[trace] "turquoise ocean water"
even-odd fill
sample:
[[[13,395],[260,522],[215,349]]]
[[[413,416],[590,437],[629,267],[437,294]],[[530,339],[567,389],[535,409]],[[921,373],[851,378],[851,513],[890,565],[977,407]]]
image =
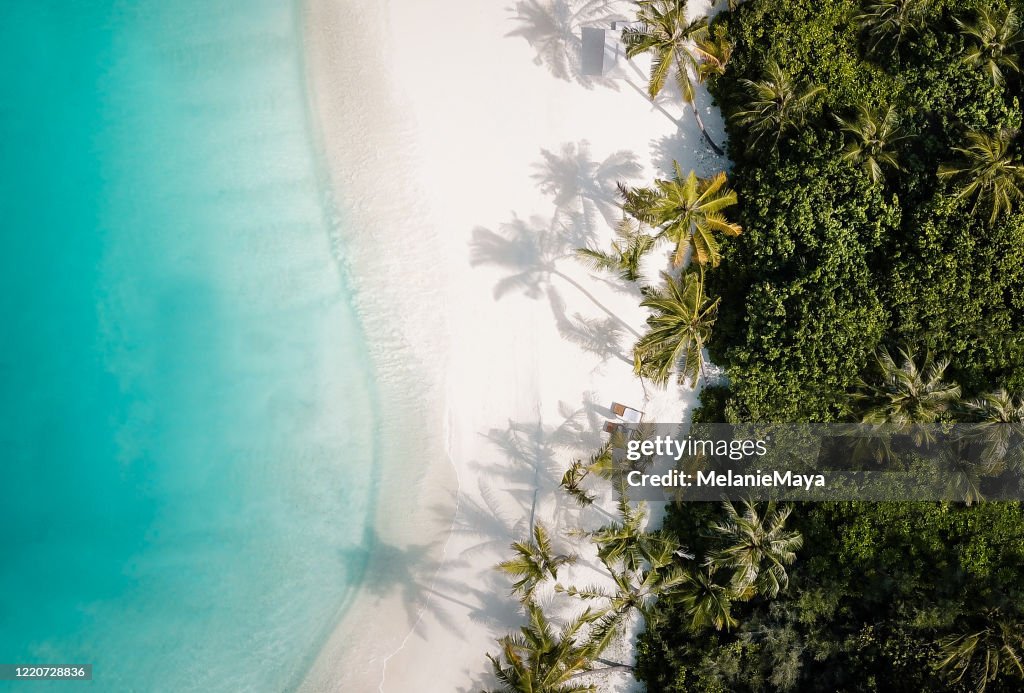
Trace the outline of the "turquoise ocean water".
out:
[[[0,229],[0,656],[0,663],[93,663],[96,691],[276,691],[294,688],[343,608],[365,564],[367,520],[373,510],[375,405],[371,370],[342,270],[345,252],[332,238],[333,215],[309,130],[297,9],[284,0],[1,0],[0,5]],[[91,684],[0,684],[0,690],[66,690]]]

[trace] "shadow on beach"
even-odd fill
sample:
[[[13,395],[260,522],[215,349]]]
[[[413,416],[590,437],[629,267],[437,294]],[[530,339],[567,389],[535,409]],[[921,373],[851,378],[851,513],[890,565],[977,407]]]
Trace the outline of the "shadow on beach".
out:
[[[526,40],[535,50],[534,64],[545,66],[554,77],[565,81],[574,82],[588,89],[599,86],[619,90],[615,81],[607,78],[586,76],[581,73],[580,66],[582,45],[581,30],[583,26],[610,27],[612,22],[625,19],[623,14],[611,10],[609,0],[520,0],[510,11],[517,27],[505,35],[509,37],[517,37]]]

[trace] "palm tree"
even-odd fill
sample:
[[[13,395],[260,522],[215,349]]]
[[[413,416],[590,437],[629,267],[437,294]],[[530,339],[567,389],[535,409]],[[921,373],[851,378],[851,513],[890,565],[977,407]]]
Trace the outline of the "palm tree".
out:
[[[714,48],[715,42],[709,37],[706,18],[687,21],[685,0],[651,0],[638,3],[637,21],[641,26],[624,29],[622,36],[629,58],[648,52],[652,53],[651,71],[648,80],[648,95],[653,101],[663,89],[670,76],[675,80],[684,101],[689,104],[704,138],[719,155],[724,153],[707,132],[695,103],[696,89],[694,79],[701,80],[711,73],[724,69],[728,54]]]
[[[884,43],[891,41],[890,51],[894,53],[905,38],[920,29],[931,0],[872,0],[864,5],[863,11],[854,17],[858,25],[868,35],[869,41],[868,51],[873,53],[879,50]]]
[[[979,423],[965,425],[968,440],[979,443],[982,447],[984,458],[983,467],[990,473],[1000,473],[1008,464],[1016,466],[1024,463],[1024,397],[1013,396],[1004,389],[999,389],[963,403],[966,413]]]
[[[616,273],[622,280],[629,282],[639,282],[642,278],[640,264],[644,255],[653,247],[656,241],[654,237],[643,232],[630,219],[623,219],[615,229],[616,239],[612,243],[610,253],[588,247],[576,249],[576,254],[578,258],[596,270]]]
[[[879,183],[883,178],[882,165],[901,171],[896,154],[892,150],[892,146],[898,141],[906,137],[900,133],[897,123],[898,117],[895,109],[891,105],[884,112],[876,112],[861,106],[855,119],[848,120],[835,116],[842,129],[849,135],[847,144],[843,152],[843,158],[861,166],[868,175],[872,183]]]
[[[998,86],[1005,83],[1005,72],[1019,73],[1021,69],[1019,52],[1024,39],[1021,33],[1021,24],[1015,10],[1011,7],[1001,11],[982,5],[978,10],[977,15],[973,22],[965,22],[959,19],[955,20],[971,45],[962,58],[963,62],[971,67],[983,69],[988,75],[993,85]]]
[[[559,567],[572,564],[578,559],[575,554],[555,554],[546,528],[538,522],[534,527],[532,540],[515,542],[510,546],[516,554],[514,558],[498,563],[498,569],[508,575],[518,579],[513,584],[512,595],[518,594],[523,601],[531,600],[537,587],[549,577],[557,580]]]
[[[973,632],[941,638],[937,643],[939,651],[935,666],[949,677],[952,683],[959,683],[970,673],[972,680],[975,693],[983,693],[990,682],[994,681],[1002,675],[1024,678],[1024,623],[1016,623],[999,616],[998,612],[992,611],[987,615],[988,624],[983,628]]]
[[[704,290],[703,272],[688,271],[677,279],[663,272],[664,288],[653,289],[640,304],[654,312],[647,320],[649,331],[634,345],[634,369],[637,375],[650,378],[657,385],[666,386],[672,371],[676,369],[679,383],[694,386],[701,374],[705,377],[703,349],[710,338],[712,328],[715,322],[720,299],[709,301]]]
[[[898,366],[886,348],[882,348],[876,355],[878,379],[871,383],[861,380],[859,390],[853,396],[854,402],[860,406],[862,423],[875,424],[893,424],[899,426],[934,423],[956,403],[962,391],[958,385],[945,382],[944,375],[949,364],[949,360],[933,361],[930,353],[926,353],[920,366],[906,349],[899,349],[902,360]]]
[[[956,195],[958,199],[975,197],[975,210],[982,201],[991,204],[992,210],[990,220],[993,224],[1002,213],[1012,211],[1014,205],[1024,197],[1024,167],[1019,156],[1012,148],[1015,132],[1003,127],[993,135],[980,132],[971,132],[967,134],[968,144],[967,148],[954,148],[962,157],[962,161],[955,164],[945,164],[939,167],[938,176],[942,179],[955,179],[962,183]]]
[[[685,178],[678,163],[673,161],[675,176],[670,180],[657,179],[653,188],[631,188],[624,185],[619,186],[624,212],[641,222],[660,229],[657,238],[665,237],[676,243],[673,261],[675,266],[682,266],[688,248],[699,264],[717,266],[720,261],[720,251],[716,233],[735,236],[741,233],[742,228],[724,217],[721,211],[738,203],[736,193],[727,187],[727,177],[724,171],[710,178],[699,178],[693,170]]]
[[[644,531],[647,515],[645,504],[640,503],[635,507],[630,503],[628,497],[619,493],[617,500],[618,519],[590,533],[591,540],[597,545],[599,558],[606,563],[621,563],[625,570],[634,572],[638,570],[644,559],[645,539],[646,535]]]
[[[502,650],[498,658],[487,654],[495,676],[502,686],[491,693],[597,693],[596,685],[573,682],[577,677],[591,670],[593,659],[601,653],[590,641],[580,637],[580,631],[593,620],[593,614],[588,610],[568,623],[557,633],[539,606],[531,601],[527,603],[528,624],[520,628],[520,634],[507,635],[498,640]]]
[[[715,578],[715,567],[706,565],[685,571],[681,594],[679,600],[690,622],[690,628],[695,631],[711,626],[717,630],[730,629],[736,626],[738,622],[731,614],[731,604],[735,594],[730,586],[719,583]]]
[[[711,526],[711,530],[726,546],[709,556],[709,564],[734,570],[731,585],[737,596],[748,598],[760,594],[773,598],[787,588],[789,582],[786,567],[796,560],[796,551],[803,545],[803,539],[799,532],[787,530],[786,521],[792,510],[791,506],[777,507],[774,501],[770,501],[761,515],[754,504],[748,501],[744,501],[744,511],[741,515],[730,501],[723,503],[726,519]]]
[[[675,564],[676,548],[673,542],[664,541],[652,544],[653,552],[648,553],[646,562],[635,571],[602,558],[602,562],[612,579],[613,587],[591,586],[581,588],[556,585],[556,590],[585,601],[598,600],[604,603],[604,607],[594,612],[601,615],[595,622],[591,637],[596,646],[603,648],[619,635],[630,616],[636,614],[642,616],[648,624],[654,624],[658,618],[658,613],[652,608],[659,598],[674,598],[687,578],[682,566]]]
[[[718,31],[714,32],[708,31],[695,37],[695,45],[701,58],[698,69],[698,80],[703,83],[711,76],[720,76],[724,74],[726,67],[731,59],[733,51],[733,45],[728,39],[724,32]]]
[[[621,447],[625,441],[617,441],[614,434],[611,441],[605,443],[586,463],[578,459],[573,461],[563,475],[560,485],[579,505],[584,507],[592,505],[595,501],[596,497],[584,489],[582,484],[592,473],[606,480],[613,480],[615,472],[619,469],[613,454],[613,447]],[[622,500],[620,497],[620,517]]]
[[[807,86],[799,89],[791,77],[772,59],[766,66],[764,79],[756,82],[748,79],[739,80],[747,90],[750,96],[747,109],[734,114],[733,119],[739,124],[748,128],[755,135],[751,141],[751,146],[755,146],[764,135],[772,136],[773,146],[777,146],[780,137],[789,130],[797,128],[803,124],[815,97],[825,90],[823,86]]]

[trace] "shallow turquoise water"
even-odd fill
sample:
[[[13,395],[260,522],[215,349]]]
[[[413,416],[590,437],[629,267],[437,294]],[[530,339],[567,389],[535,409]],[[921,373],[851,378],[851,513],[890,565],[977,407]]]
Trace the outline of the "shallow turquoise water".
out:
[[[0,662],[93,662],[98,691],[283,690],[294,686],[335,621],[363,568],[374,489],[374,393],[368,360],[342,271],[344,251],[332,240],[330,207],[307,126],[300,35],[292,2],[268,0],[4,0],[0,5],[0,62],[5,76],[0,108],[0,317]],[[0,684],[0,688],[46,690],[48,686]]]

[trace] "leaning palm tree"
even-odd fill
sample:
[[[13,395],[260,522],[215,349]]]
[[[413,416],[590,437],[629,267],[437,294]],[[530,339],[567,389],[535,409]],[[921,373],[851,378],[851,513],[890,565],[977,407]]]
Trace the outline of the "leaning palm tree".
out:
[[[764,79],[757,81],[746,79],[740,80],[750,94],[747,108],[734,114],[734,121],[747,128],[754,135],[750,144],[755,147],[762,137],[770,137],[776,147],[779,140],[787,131],[798,128],[803,124],[815,97],[825,90],[823,86],[797,86],[792,78],[772,59],[766,66]]]
[[[729,55],[708,46],[714,43],[709,37],[706,17],[690,21],[686,19],[686,0],[651,0],[638,3],[637,20],[640,26],[625,29],[621,35],[629,58],[648,52],[652,54],[651,70],[648,79],[648,95],[653,101],[663,89],[670,77],[675,81],[685,102],[689,105],[705,139],[718,154],[724,153],[707,132],[696,105],[696,80],[700,80],[710,73],[724,68],[724,62]]]
[[[699,178],[694,171],[684,176],[678,162],[673,161],[675,176],[670,180],[656,179],[654,187],[634,188],[620,185],[624,212],[641,222],[660,229],[657,238],[668,238],[676,244],[673,260],[675,266],[682,266],[688,249],[698,264],[717,266],[720,261],[720,250],[716,234],[735,236],[742,232],[740,225],[727,220],[721,211],[738,203],[736,193],[728,188],[727,176],[723,171],[710,178]]]
[[[556,554],[553,550],[549,535],[545,527],[539,522],[533,527],[533,536],[531,540],[514,542],[511,547],[515,553],[515,557],[497,564],[498,570],[517,579],[513,584],[512,595],[518,595],[524,601],[532,600],[536,588],[549,577],[557,580],[559,568],[576,562],[577,556],[573,554]]]
[[[941,638],[937,643],[939,653],[934,665],[955,684],[962,682],[969,675],[969,684],[976,693],[983,693],[989,683],[1002,676],[1024,679],[1024,623],[1015,623],[993,611],[986,615],[988,623],[980,630]]]
[[[588,247],[576,249],[576,257],[595,270],[615,273],[621,279],[628,282],[637,282],[643,279],[640,266],[643,257],[656,243],[654,236],[644,233],[631,219],[623,219],[615,229],[616,238],[612,243],[610,252]]]
[[[663,273],[665,286],[651,291],[640,304],[653,312],[647,320],[649,331],[634,345],[634,369],[637,375],[648,378],[657,385],[665,386],[673,370],[677,371],[678,383],[694,386],[701,375],[705,376],[703,350],[709,339],[716,319],[720,299],[709,300],[704,291],[703,270],[686,272],[679,279]]]
[[[990,221],[994,223],[1003,212],[1010,212],[1024,197],[1024,165],[1013,146],[1014,132],[1003,127],[994,134],[971,132],[967,134],[968,146],[964,148],[953,148],[962,157],[960,162],[941,165],[937,175],[942,179],[960,181],[960,187],[956,195],[958,199],[975,198],[975,210],[981,202],[991,205]]]
[[[539,606],[532,602],[527,602],[528,625],[522,626],[518,634],[504,636],[499,641],[501,652],[498,658],[488,654],[494,675],[501,685],[494,693],[596,693],[596,686],[577,682],[577,677],[590,671],[594,660],[600,653],[593,643],[581,636],[581,632],[595,617],[589,610],[568,623],[557,632]]]
[[[843,131],[847,133],[847,144],[843,152],[843,158],[862,167],[873,183],[879,183],[883,178],[883,165],[901,171],[897,156],[892,150],[893,144],[906,137],[899,132],[897,111],[890,105],[884,112],[871,110],[861,106],[855,119],[848,120],[835,116]]]
[[[976,18],[970,22],[954,19],[970,45],[962,58],[963,62],[972,67],[982,69],[989,77],[994,87],[1005,83],[1006,73],[1017,73],[1021,72],[1020,53],[1024,40],[1021,30],[1021,23],[1015,10],[1011,7],[1000,11],[983,5],[979,7]]]
[[[949,360],[934,361],[930,354],[926,353],[920,366],[906,349],[900,349],[901,363],[897,364],[886,348],[882,348],[875,356],[879,375],[871,382],[861,380],[859,389],[853,396],[853,401],[860,411],[862,423],[904,426],[935,423],[958,401],[961,391],[959,386],[945,381],[944,376],[949,364]]]
[[[758,594],[773,598],[787,588],[789,582],[786,567],[796,560],[796,550],[803,545],[803,538],[799,532],[787,529],[786,521],[792,510],[791,506],[777,507],[774,501],[770,501],[762,514],[750,501],[745,501],[742,515],[731,502],[727,501],[723,504],[726,515],[726,520],[712,524],[711,530],[724,545],[721,549],[712,553],[708,561],[717,567],[732,569],[731,587],[740,598],[748,598]]]
[[[716,581],[716,572],[713,566],[706,565],[685,571],[678,598],[688,619],[691,630],[697,631],[710,626],[718,630],[728,630],[736,626],[738,622],[731,614],[731,604],[736,595],[730,586]]]
[[[855,21],[868,38],[868,50],[873,53],[878,52],[885,46],[894,54],[899,46],[907,37],[920,29],[931,0],[872,0],[864,4],[862,11],[855,16]]]

